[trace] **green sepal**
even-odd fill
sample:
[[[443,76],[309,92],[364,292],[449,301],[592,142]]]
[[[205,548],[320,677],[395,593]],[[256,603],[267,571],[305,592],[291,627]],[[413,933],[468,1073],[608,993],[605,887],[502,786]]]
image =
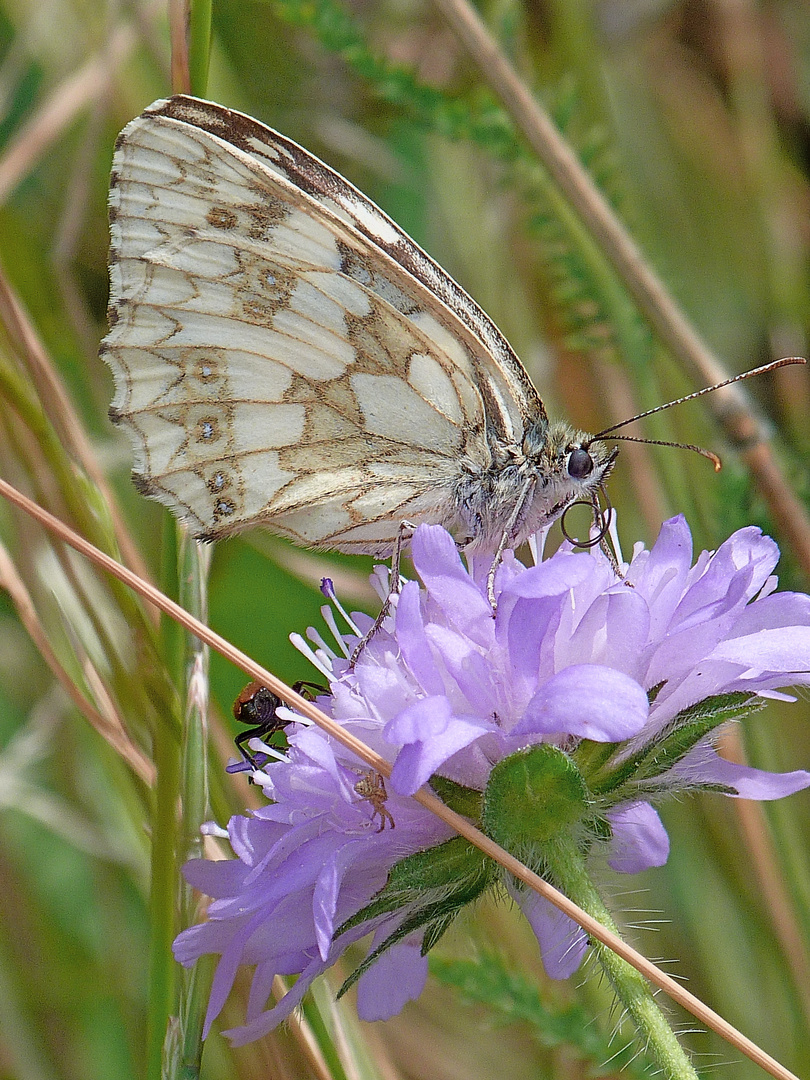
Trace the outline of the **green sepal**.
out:
[[[439,940],[466,901],[455,905],[451,910],[439,910],[446,905],[435,905],[435,910],[419,909],[406,918],[398,927],[364,958],[362,962],[354,969],[341,986],[336,995],[339,1000],[362,976],[383,953],[416,931],[424,927],[423,944],[420,952],[425,956],[429,948]]]
[[[448,898],[466,903],[475,898],[495,879],[495,864],[461,836],[406,857],[392,866],[385,886],[362,908],[339,926],[335,932],[335,937],[363,923],[410,905],[416,905],[419,910],[434,906]]]
[[[667,772],[703,739],[723,724],[740,719],[752,711],[762,707],[763,703],[757,696],[746,692],[735,692],[710,697],[687,708],[677,715],[656,738],[647,743],[636,753],[613,768],[605,768],[601,774],[586,775],[589,788],[593,793],[604,797],[612,794],[625,801],[628,794],[624,787],[629,781],[637,788],[642,786],[649,791],[652,783]],[[664,781],[656,787],[667,786]]]
[[[557,747],[547,744],[539,744],[505,758],[493,767],[486,789],[482,819],[484,831],[494,840],[511,852],[558,837],[565,829],[587,817],[589,800],[587,787],[573,759]]]
[[[407,857],[392,867],[385,885],[367,905],[343,923],[335,932],[334,937],[377,917],[407,908],[411,909],[403,920],[363,961],[342,984],[337,996],[343,995],[362,975],[381,954],[414,932],[424,928],[422,955],[426,954],[444,933],[462,908],[479,897],[497,878],[496,865],[462,837],[456,837],[444,843]]]
[[[424,957],[433,948],[453,922],[460,909],[456,910],[442,917],[436,918],[429,924],[426,927],[420,952]]]
[[[593,840],[600,842],[607,842],[611,840],[613,835],[612,827],[608,819],[600,815],[596,815],[591,817],[585,822],[588,832]]]
[[[451,809],[457,813],[476,822],[480,821],[483,808],[483,792],[467,787],[449,779],[435,774],[429,781],[430,786],[437,796]]]

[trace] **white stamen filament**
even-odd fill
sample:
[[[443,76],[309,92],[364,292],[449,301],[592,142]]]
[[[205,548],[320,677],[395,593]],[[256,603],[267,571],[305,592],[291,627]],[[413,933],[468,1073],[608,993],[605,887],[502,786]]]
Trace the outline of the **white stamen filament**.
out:
[[[325,655],[319,650],[317,654],[304,639],[299,633],[292,633],[289,638],[294,647],[329,681],[333,676],[331,665],[324,660],[319,659]]]

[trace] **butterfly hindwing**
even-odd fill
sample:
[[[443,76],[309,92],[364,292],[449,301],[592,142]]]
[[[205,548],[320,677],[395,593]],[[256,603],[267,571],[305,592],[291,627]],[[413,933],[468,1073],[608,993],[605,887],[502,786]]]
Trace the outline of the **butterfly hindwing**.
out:
[[[197,535],[222,536],[258,521],[301,542],[355,550],[387,551],[403,517],[449,522],[452,517],[452,485],[464,453],[486,460],[486,423],[514,424],[515,405],[496,370],[487,392],[510,403],[485,412],[478,369],[486,360],[478,338],[386,252],[374,247],[356,228],[258,157],[183,119],[162,115],[155,105],[124,130],[115,155],[112,190],[111,329],[103,349],[117,379],[113,415],[128,426],[136,446],[136,472],[143,490],[179,511]],[[224,131],[234,114],[217,106],[192,102],[219,116]],[[251,121],[271,141],[275,134]]]
[[[197,537],[216,539],[259,523],[302,544],[388,555],[404,521],[441,523],[470,549],[494,553],[490,581],[503,549],[547,525],[579,497],[593,501],[616,457],[604,445],[564,424],[551,424],[525,370],[494,324],[455,282],[372,202],[308,152],[249,117],[198,99],[177,97],[155,103],[123,130],[116,147],[111,185],[110,329],[101,349],[117,384],[111,416],[127,427],[135,445],[135,479],[143,492],[174,509]]]

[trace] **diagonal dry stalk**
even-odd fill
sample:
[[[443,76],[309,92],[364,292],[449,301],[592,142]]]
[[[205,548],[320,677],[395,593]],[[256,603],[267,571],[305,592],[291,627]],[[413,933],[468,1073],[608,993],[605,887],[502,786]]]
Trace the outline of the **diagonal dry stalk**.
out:
[[[84,665],[85,678],[104,708],[102,712],[86,697],[59,659],[38,616],[35,605],[7,550],[0,543],[0,588],[7,592],[29,636],[60,685],[76,707],[97,731],[147,785],[154,783],[154,766],[145,754],[130,738],[120,717],[104,687],[103,681],[87,658]]]
[[[519,129],[609,259],[660,338],[695,381],[711,384],[723,381],[729,375],[668,292],[556,126],[523,81],[467,0],[435,0],[436,6],[441,10]],[[710,405],[718,422],[747,465],[780,533],[788,539],[803,570],[810,577],[810,520],[801,502],[796,497],[773,453],[766,428],[755,415],[747,395],[737,386],[718,391]]]
[[[128,23],[122,23],[114,28],[102,48],[60,83],[38,107],[7,145],[0,161],[0,203],[5,202],[17,186],[30,172],[55,141],[87,106],[107,94],[115,72],[123,63],[137,43],[136,33]]]
[[[66,389],[33,325],[4,271],[0,265],[0,321],[5,327],[36,388],[41,405],[64,447],[81,466],[98,489],[110,511],[117,541],[125,563],[143,577],[149,578],[148,571],[123,519],[105,473],[100,466]]]

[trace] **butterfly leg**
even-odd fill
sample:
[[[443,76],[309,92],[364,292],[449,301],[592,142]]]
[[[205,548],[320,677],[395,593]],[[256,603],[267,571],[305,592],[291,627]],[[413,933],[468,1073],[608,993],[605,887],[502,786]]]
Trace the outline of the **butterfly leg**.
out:
[[[599,492],[594,492],[589,501],[581,500],[568,505],[560,518],[561,530],[566,540],[575,548],[586,549],[598,546],[607,559],[614,573],[620,580],[624,580],[625,576],[619,564],[612,544],[608,542],[609,532],[614,512],[605,488],[599,487],[606,504],[604,512],[599,502]],[[585,541],[572,537],[567,530],[565,523],[565,515],[575,505],[591,505],[595,535]]]
[[[497,602],[494,590],[494,579],[507,545],[514,540],[515,528],[523,513],[535,486],[535,479],[531,476],[525,483],[503,530],[487,578],[487,596],[493,611],[493,618],[497,610]]]
[[[597,492],[593,495],[594,518],[594,526],[600,533],[599,547],[607,559],[617,577],[631,587],[632,583],[625,581],[625,575],[620,566],[612,543],[608,541],[609,533],[614,511],[605,488],[601,487],[601,491],[606,503],[604,512],[599,504]]]
[[[377,632],[390,612],[393,597],[399,594],[401,587],[400,566],[403,548],[406,541],[412,537],[416,527],[413,523],[406,521],[401,521],[399,528],[392,558],[388,594],[374,623],[362,638],[353,651],[350,658],[350,665],[353,667],[363,650],[371,639]]]

